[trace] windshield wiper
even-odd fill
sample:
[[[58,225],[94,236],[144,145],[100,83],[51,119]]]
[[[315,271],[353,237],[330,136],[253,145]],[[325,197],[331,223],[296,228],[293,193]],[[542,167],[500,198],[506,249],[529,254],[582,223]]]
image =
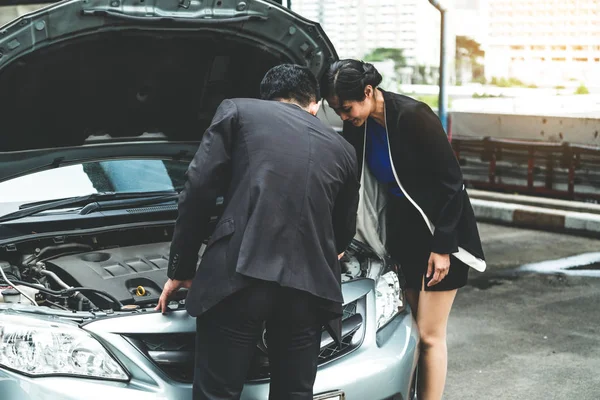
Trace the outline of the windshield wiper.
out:
[[[178,193],[171,193],[165,195],[148,197],[138,198],[119,199],[104,201],[98,201],[89,203],[80,210],[79,215],[85,215],[97,211],[103,210],[118,209],[134,207],[138,207],[158,204],[176,200],[178,199]]]
[[[20,206],[20,210],[0,217],[0,222],[4,222],[22,218],[36,214],[45,211],[69,207],[83,207],[81,214],[87,214],[99,209],[114,208],[118,208],[124,205],[129,206],[136,206],[160,203],[177,199],[179,193],[171,191],[165,192],[147,192],[125,193],[104,192],[44,202],[29,203]],[[115,207],[117,203],[110,207],[97,201],[109,201],[111,200],[120,200],[124,202],[117,202],[119,207]]]

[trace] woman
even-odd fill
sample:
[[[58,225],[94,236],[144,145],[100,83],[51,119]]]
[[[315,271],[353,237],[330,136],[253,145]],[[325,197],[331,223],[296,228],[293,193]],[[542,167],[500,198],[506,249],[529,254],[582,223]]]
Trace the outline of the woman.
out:
[[[449,315],[457,290],[466,284],[470,266],[482,272],[486,266],[472,207],[464,187],[460,168],[439,119],[428,106],[411,98],[382,90],[378,86],[383,79],[373,65],[355,60],[342,60],[333,64],[323,79],[322,92],[329,105],[344,121],[343,135],[356,148],[361,174],[361,195],[357,225],[357,236],[382,255],[389,255],[400,264],[406,283],[406,297],[419,327],[421,339],[421,356],[419,366],[419,400],[441,399],[445,383],[447,364],[446,329]]]

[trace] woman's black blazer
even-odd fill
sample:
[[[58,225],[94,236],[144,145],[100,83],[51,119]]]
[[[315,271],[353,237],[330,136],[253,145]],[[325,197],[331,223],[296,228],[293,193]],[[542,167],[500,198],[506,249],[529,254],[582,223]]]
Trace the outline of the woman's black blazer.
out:
[[[396,174],[405,190],[435,227],[434,231],[431,251],[442,254],[456,253],[459,246],[477,258],[484,260],[484,256],[473,209],[464,186],[461,169],[439,119],[429,106],[412,98],[382,90],[385,102],[385,115],[391,156]],[[363,164],[365,126],[357,127],[346,121],[342,134],[356,149],[360,172]],[[394,238],[387,237],[389,243],[393,243]]]

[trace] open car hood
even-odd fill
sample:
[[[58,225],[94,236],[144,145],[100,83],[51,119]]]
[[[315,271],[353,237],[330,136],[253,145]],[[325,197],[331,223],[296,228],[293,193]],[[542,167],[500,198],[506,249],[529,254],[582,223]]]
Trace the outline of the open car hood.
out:
[[[289,62],[308,66],[318,78],[329,63],[337,59],[333,46],[318,24],[304,19],[278,4],[265,0],[68,0],[44,8],[15,20],[0,29],[0,181],[44,169],[95,159],[134,157],[188,158],[192,156],[219,103],[225,98],[242,97],[258,97],[260,81],[268,69],[277,64]]]

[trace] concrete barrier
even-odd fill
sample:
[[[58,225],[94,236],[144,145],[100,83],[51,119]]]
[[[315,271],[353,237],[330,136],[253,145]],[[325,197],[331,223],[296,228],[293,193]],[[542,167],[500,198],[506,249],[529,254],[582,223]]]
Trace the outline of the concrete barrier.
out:
[[[536,116],[528,115],[506,114],[463,112],[450,111],[449,115],[451,119],[452,131],[453,136],[482,138],[487,137],[558,143],[568,142],[574,144],[582,144],[600,147],[600,118]],[[324,122],[335,128],[342,128],[342,121],[324,102],[318,115]]]
[[[464,137],[487,137],[561,143],[566,142],[600,147],[600,119],[576,117],[561,117],[479,113],[463,112],[451,112],[452,124],[452,134]]]
[[[548,231],[571,233],[600,238],[600,214],[563,210],[515,203],[511,203],[473,198],[471,201],[478,221],[485,222],[497,223],[520,227]]]
[[[559,210],[600,215],[600,204],[589,203],[577,201],[555,199],[503,193],[472,189],[468,189],[468,194],[471,199],[476,199],[524,205]]]

